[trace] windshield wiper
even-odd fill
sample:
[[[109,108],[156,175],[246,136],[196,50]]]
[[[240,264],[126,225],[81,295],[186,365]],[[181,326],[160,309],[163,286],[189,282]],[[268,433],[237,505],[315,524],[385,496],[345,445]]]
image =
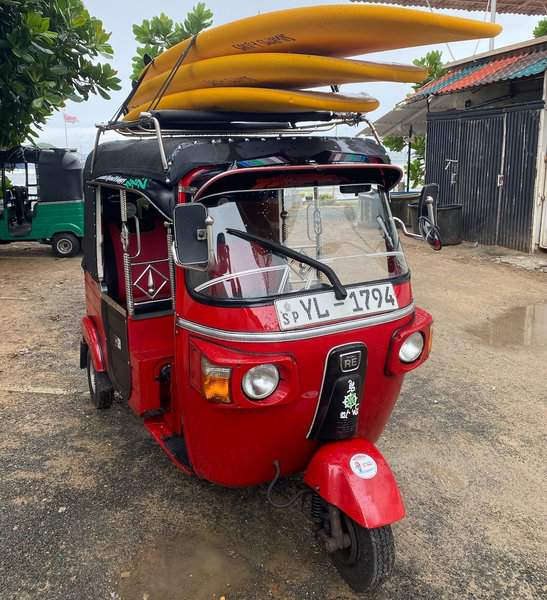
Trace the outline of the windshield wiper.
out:
[[[383,233],[387,248],[390,251],[394,251],[395,247],[392,237],[389,232],[387,228],[386,223],[382,216],[378,215],[377,218],[377,222],[379,226]]]
[[[227,233],[248,241],[253,241],[259,244],[264,248],[306,264],[323,273],[332,285],[336,299],[339,300],[345,299],[347,295],[347,291],[332,268],[323,263],[278,243],[247,232],[230,228],[226,228]]]

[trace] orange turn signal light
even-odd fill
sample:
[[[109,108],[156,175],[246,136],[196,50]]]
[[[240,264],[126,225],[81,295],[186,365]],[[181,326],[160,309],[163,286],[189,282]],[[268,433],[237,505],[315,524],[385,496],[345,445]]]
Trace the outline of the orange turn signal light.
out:
[[[223,367],[212,363],[204,356],[202,356],[201,364],[202,372],[202,393],[207,401],[215,403],[227,404],[231,403],[230,390],[230,385],[231,369],[227,367]]]

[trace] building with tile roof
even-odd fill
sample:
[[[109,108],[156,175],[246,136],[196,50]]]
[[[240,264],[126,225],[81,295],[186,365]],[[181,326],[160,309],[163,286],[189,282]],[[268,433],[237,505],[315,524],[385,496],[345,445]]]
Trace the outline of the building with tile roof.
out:
[[[545,117],[547,54],[547,36],[492,51],[446,65],[446,74],[417,90],[374,124],[380,135],[426,135],[426,181],[440,183],[440,204],[463,204],[464,238],[484,244],[494,244],[527,252],[547,247],[547,173],[547,122]]]

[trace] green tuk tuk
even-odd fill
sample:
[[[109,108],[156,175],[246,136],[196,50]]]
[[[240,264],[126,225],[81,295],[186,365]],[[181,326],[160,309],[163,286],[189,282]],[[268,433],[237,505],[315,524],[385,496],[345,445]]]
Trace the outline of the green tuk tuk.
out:
[[[0,151],[1,186],[0,191],[0,244],[22,241],[35,241],[51,244],[55,255],[61,257],[75,256],[80,250],[83,233],[83,200],[82,167],[80,159],[74,150],[58,148],[19,147]]]

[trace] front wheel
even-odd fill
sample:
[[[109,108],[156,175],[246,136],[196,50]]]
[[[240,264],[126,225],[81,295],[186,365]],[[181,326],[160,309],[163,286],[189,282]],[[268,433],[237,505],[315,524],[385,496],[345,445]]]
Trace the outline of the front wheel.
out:
[[[390,525],[377,528],[368,529],[359,525],[349,517],[342,513],[341,523],[343,532],[348,535],[348,547],[336,551],[330,554],[331,559],[342,577],[355,592],[363,592],[375,589],[383,583],[392,573],[395,562],[395,545],[392,530]]]
[[[92,402],[97,409],[104,409],[108,408],[112,405],[114,393],[112,385],[106,373],[96,371],[92,361],[90,352],[88,349],[87,356],[87,372],[89,389]]]
[[[59,233],[52,237],[52,247],[54,254],[58,257],[72,257],[78,254],[81,246],[80,241],[73,233]]]

